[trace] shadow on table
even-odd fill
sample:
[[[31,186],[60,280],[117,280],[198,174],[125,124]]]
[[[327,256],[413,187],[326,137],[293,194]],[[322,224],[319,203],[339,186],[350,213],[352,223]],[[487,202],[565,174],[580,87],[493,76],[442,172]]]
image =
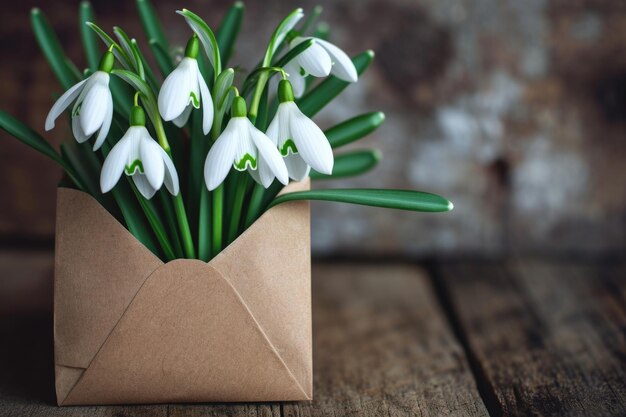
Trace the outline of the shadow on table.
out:
[[[53,346],[53,336],[52,313],[37,313],[39,314],[0,316],[0,337],[2,341],[0,345],[0,396],[5,398],[18,400],[21,402],[55,404],[54,391]]]

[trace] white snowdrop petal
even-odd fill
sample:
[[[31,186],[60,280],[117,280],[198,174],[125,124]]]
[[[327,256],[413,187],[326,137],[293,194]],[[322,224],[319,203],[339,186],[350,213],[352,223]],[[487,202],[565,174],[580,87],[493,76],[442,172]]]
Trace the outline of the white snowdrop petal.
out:
[[[210,92],[206,83],[198,69],[197,77],[201,96],[203,119],[203,131],[205,135],[209,134],[211,127],[213,123],[214,113],[214,107],[212,98]]]
[[[101,127],[96,138],[93,149],[95,151],[101,147],[105,140],[109,132],[112,121],[113,113],[113,104],[112,97],[110,91],[107,97],[106,109],[103,122]]]
[[[107,99],[110,94],[108,83],[108,74],[104,74],[107,76],[106,83],[99,79],[85,89],[86,93],[84,99],[81,104],[79,117],[81,127],[86,136],[91,136],[96,130],[100,129],[104,121],[107,108]]]
[[[330,56],[323,47],[316,43],[314,43],[295,58],[300,66],[309,74],[316,77],[324,77],[329,75],[332,67],[332,62]],[[295,44],[299,43],[302,41],[295,43]]]
[[[182,128],[187,122],[189,118],[193,108],[192,104],[188,104],[187,106],[181,114],[172,120],[172,121],[177,127]]]
[[[267,135],[276,147],[278,143],[279,124],[280,124],[279,118],[277,113],[270,123],[266,131],[266,137]]]
[[[80,94],[87,80],[86,79],[76,84],[66,91],[54,104],[50,110],[47,116],[45,123],[45,130],[48,131],[55,127],[55,121],[66,109]]]
[[[160,151],[161,147],[151,138],[147,130],[142,135],[140,145],[140,159],[144,169],[144,173],[147,180],[154,189],[160,189],[164,182],[165,170],[163,159]]]
[[[239,131],[237,123],[235,123],[237,118],[232,118],[226,128],[213,145],[208,153],[204,168],[204,177],[207,188],[211,191],[218,187],[226,177],[233,163],[237,150],[239,138],[238,137]]]
[[[254,170],[250,168],[247,169],[248,172],[254,180],[256,182],[261,185],[263,185],[259,173],[259,169]],[[260,164],[261,162],[262,161],[257,162]]]
[[[288,171],[290,179],[297,181],[301,181],[305,179],[309,175],[310,171],[310,167],[302,158],[299,154],[291,154],[283,158]]]
[[[89,136],[85,135],[80,125],[80,118],[79,116],[76,116],[72,117],[72,132],[75,138],[78,143],[82,143],[88,140]]]
[[[259,178],[259,182],[267,189],[272,183],[276,177],[272,170],[266,161],[261,157],[259,157],[258,169],[257,170]]]
[[[153,197],[157,190],[153,187],[151,185],[144,174],[137,173],[132,176],[132,178],[137,188],[144,198],[149,200]]]
[[[294,102],[283,103],[290,106],[290,129],[296,146],[300,155],[308,165],[317,171],[324,174],[331,175],[334,163],[334,159],[331,147],[326,137],[320,128],[300,111]]]
[[[167,153],[160,147],[161,154],[165,167],[165,177],[164,182],[166,187],[170,193],[175,196],[178,195],[180,189],[179,184],[179,178],[175,166],[173,162]]]
[[[255,127],[250,124],[250,134],[255,146],[258,150],[259,155],[259,159],[263,159],[271,171],[280,182],[286,185],[289,179],[287,169],[280,153],[272,141],[263,133]],[[260,171],[260,175],[264,174]],[[263,182],[263,177],[260,178]]]
[[[124,171],[125,166],[128,160],[128,157],[132,143],[128,131],[112,149],[107,156],[101,171],[100,182],[101,189],[103,193],[110,191],[118,181]]]
[[[193,79],[193,67],[191,61],[196,61],[191,58],[184,58],[175,70],[166,78],[159,92],[158,99],[158,107],[161,115],[165,121],[171,121],[182,114],[189,102]]]
[[[358,73],[351,59],[346,53],[336,46],[329,42],[317,38],[317,41],[329,54],[333,64],[331,71],[332,74],[345,81],[352,82],[356,82],[358,79]]]
[[[254,127],[247,118],[240,118],[242,122],[242,133],[239,138],[237,151],[235,157],[234,164],[234,168],[239,171],[244,171],[248,167],[256,169],[258,160],[257,149],[249,131]]]

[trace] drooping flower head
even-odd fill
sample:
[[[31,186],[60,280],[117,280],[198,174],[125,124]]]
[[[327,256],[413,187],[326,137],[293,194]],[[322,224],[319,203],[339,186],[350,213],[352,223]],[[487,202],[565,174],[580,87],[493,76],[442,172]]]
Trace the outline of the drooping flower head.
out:
[[[185,51],[185,56],[174,71],[166,78],[159,92],[158,99],[158,106],[160,114],[165,121],[171,121],[180,128],[186,124],[193,108],[202,108],[203,114],[203,134],[208,134],[212,126],[214,112],[213,101],[207,85],[199,70],[197,59],[199,51],[199,41],[195,34],[188,42]]]
[[[297,36],[293,30],[290,34],[291,39],[289,43],[289,48],[293,49],[301,43],[309,39],[313,39],[313,44],[298,55],[285,65],[284,69],[288,74],[288,78],[292,83],[294,92],[296,97],[300,97],[304,93],[305,85],[305,76],[310,75],[316,77],[325,77],[331,74],[342,80],[349,82],[356,82],[358,79],[358,73],[352,61],[346,53],[333,44],[324,40],[313,37],[303,37]]]
[[[145,115],[143,109],[138,106],[134,106],[131,113],[130,127],[124,135],[109,153],[103,165],[100,181],[101,189],[104,194],[109,191],[117,184],[123,172],[132,178],[139,191],[145,198],[150,199],[164,183],[169,192],[173,195],[179,194],[179,179],[174,165],[170,157],[164,150],[150,135],[145,126]]]
[[[80,143],[87,141],[95,132],[99,131],[93,147],[94,151],[100,148],[109,131],[113,115],[113,104],[112,97],[109,87],[110,74],[114,64],[114,55],[108,50],[103,56],[100,62],[99,69],[86,79],[73,86],[58,99],[52,107],[45,121],[45,130],[48,131],[55,127],[55,121],[71,103],[75,102],[71,113],[72,129],[75,139]]]
[[[301,112],[294,101],[294,94],[291,83],[287,80],[282,80],[279,85],[278,97],[280,102],[275,116],[267,130],[267,135],[278,148],[286,163],[290,178],[299,181],[308,176],[310,167],[321,173],[331,175],[334,163],[333,152],[328,140],[322,130],[309,118]]]
[[[231,112],[232,116],[228,124],[209,151],[204,168],[205,181],[208,189],[212,191],[222,183],[230,170],[231,166],[240,171],[248,170],[255,180],[267,188],[274,178],[286,185],[288,181],[288,172],[284,162],[274,143],[262,132],[255,127],[247,117],[247,112],[245,100],[238,96],[233,101]]]

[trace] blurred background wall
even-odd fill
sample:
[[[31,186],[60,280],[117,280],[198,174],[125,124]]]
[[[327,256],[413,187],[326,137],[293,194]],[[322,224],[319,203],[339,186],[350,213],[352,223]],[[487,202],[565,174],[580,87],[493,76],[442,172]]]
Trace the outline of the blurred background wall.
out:
[[[247,16],[234,61],[248,66],[259,60],[272,29],[281,17],[299,4],[307,10],[320,3],[325,8],[321,19],[331,24],[331,40],[352,54],[371,48],[378,54],[374,64],[357,85],[351,87],[316,119],[322,127],[329,127],[356,114],[377,110],[385,111],[388,121],[375,133],[355,147],[374,146],[383,150],[384,159],[374,172],[356,180],[344,180],[319,186],[412,188],[439,193],[455,202],[454,213],[429,215],[334,204],[314,204],[313,243],[316,254],[368,254],[408,256],[544,253],[566,255],[624,254],[626,191],[626,2],[619,0],[455,0],[331,0],[291,2],[273,0],[247,2]],[[47,15],[71,58],[80,66],[85,65],[77,24],[78,1],[25,0],[2,3],[0,18],[0,106],[43,132],[44,119],[59,89],[30,31],[29,8],[39,6]],[[52,163],[0,132],[0,188],[0,241],[8,245],[51,245],[54,230],[55,186],[61,174]],[[230,1],[186,1],[154,1],[172,41],[183,45],[190,32],[173,10],[185,7],[197,12],[216,28]],[[100,25],[108,31],[115,23],[146,45],[133,1],[93,1]],[[46,135],[55,145],[71,136],[65,123]]]

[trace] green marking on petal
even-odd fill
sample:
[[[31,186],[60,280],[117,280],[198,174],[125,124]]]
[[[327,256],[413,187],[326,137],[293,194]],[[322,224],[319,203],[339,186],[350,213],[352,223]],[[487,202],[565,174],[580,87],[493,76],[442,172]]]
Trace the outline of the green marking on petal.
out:
[[[251,154],[246,153],[241,160],[235,162],[234,167],[239,171],[244,171],[248,166],[253,170],[257,169],[257,160],[250,155]]]
[[[82,104],[82,101],[81,103],[77,103],[77,104],[74,109],[72,113],[72,117],[76,117],[79,116]]]
[[[281,149],[280,150],[281,155],[285,157],[289,155],[289,154],[290,149],[292,154],[297,154],[298,152],[297,148],[293,140],[292,139],[288,139],[283,145]]]
[[[192,103],[195,108],[199,108],[200,104],[198,97],[197,97],[193,91],[189,93],[192,100]]]
[[[125,174],[129,176],[133,175],[138,171],[143,174],[144,173],[144,169],[143,165],[141,161],[137,159],[132,162],[130,166],[127,165],[125,168]]]

